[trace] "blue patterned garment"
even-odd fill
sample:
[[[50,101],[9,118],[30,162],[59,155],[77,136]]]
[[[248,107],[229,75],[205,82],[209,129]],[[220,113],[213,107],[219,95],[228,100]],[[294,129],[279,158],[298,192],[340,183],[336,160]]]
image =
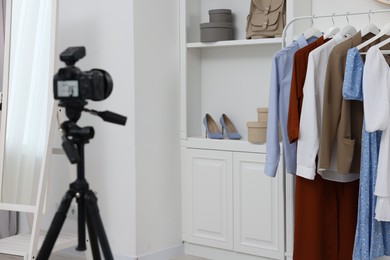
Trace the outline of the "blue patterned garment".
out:
[[[353,260],[373,260],[378,257],[386,255],[390,255],[390,222],[378,222],[375,218],[376,197],[374,195],[375,185],[377,173],[378,157],[381,135],[380,131],[368,133],[365,129],[365,125],[363,121],[362,139],[360,180],[358,214],[357,224],[353,254]],[[354,100],[363,101],[362,83],[364,64],[357,48],[353,48],[348,51],[343,88],[343,97],[348,100]]]

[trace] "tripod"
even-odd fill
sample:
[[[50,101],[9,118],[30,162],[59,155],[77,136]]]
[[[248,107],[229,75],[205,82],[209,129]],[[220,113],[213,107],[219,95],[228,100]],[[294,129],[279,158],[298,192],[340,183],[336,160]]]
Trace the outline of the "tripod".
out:
[[[79,128],[74,121],[66,121],[60,125],[63,132],[63,147],[71,163],[77,163],[77,179],[69,185],[69,189],[65,194],[56,213],[40,250],[37,256],[36,260],[47,260],[49,257],[63,225],[72,200],[75,198],[78,205],[78,245],[76,250],[81,251],[86,251],[86,234],[85,223],[87,224],[92,254],[94,260],[100,260],[100,252],[98,242],[100,242],[101,248],[106,260],[113,260],[113,257],[100,215],[97,203],[97,198],[92,190],[89,189],[89,185],[85,178],[84,171],[84,146],[94,135],[94,129],[90,127]]]

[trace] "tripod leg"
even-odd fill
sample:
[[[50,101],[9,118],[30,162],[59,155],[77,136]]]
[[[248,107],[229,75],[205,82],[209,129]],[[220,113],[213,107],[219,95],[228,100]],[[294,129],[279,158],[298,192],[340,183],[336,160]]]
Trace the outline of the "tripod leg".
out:
[[[88,190],[85,195],[85,199],[87,214],[91,220],[91,224],[97,234],[105,259],[106,260],[112,260],[114,259],[112,253],[110,249],[109,243],[105,232],[104,229],[97,204],[97,198],[92,190]]]
[[[92,255],[94,260],[99,260],[101,259],[100,254],[98,242],[95,229],[94,228],[91,221],[92,221],[89,214],[88,209],[86,212],[86,219],[88,230],[90,245],[92,253]]]
[[[66,218],[67,213],[69,209],[71,202],[75,195],[75,194],[72,190],[68,190],[66,194],[65,194],[57,211],[52,222],[39,252],[36,259],[39,260],[45,260],[49,259],[49,257],[53,248],[60,231]]]
[[[86,250],[86,246],[85,225],[85,204],[83,196],[81,196],[77,198],[76,198],[78,209],[78,245],[76,249],[78,251],[84,251]],[[77,197],[77,193],[76,196]]]

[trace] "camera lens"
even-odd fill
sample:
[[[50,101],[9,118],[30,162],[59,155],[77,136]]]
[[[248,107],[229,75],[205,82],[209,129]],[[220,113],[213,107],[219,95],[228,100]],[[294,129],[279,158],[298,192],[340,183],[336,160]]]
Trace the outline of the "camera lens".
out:
[[[91,96],[91,100],[98,101],[106,99],[111,93],[113,89],[113,82],[111,77],[109,73],[103,70],[99,69],[93,69],[89,72],[92,76],[93,80],[95,87],[94,85],[95,94]]]

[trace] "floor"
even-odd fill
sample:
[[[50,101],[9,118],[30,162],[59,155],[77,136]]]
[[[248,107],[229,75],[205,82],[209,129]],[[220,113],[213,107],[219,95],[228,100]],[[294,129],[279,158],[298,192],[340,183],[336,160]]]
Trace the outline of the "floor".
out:
[[[207,260],[209,259],[203,258],[192,256],[182,256],[180,257],[179,257],[171,259],[172,260]]]
[[[54,255],[50,257],[50,260],[83,260],[83,258],[77,257],[72,257],[60,255]],[[0,260],[19,260],[24,259],[21,257],[13,256],[1,255],[0,256]]]
[[[50,260],[82,260],[82,258],[73,258],[57,255],[52,255],[54,256],[50,257]],[[0,256],[0,260],[17,260],[24,259],[21,257],[13,256],[1,255]]]
[[[50,260],[82,260],[86,258],[76,257],[72,257],[66,256],[59,254],[55,255],[51,255]],[[173,258],[170,260],[207,260],[209,259],[190,256],[181,256],[179,257]],[[0,260],[19,260],[23,258],[12,256],[10,256],[0,255]]]

